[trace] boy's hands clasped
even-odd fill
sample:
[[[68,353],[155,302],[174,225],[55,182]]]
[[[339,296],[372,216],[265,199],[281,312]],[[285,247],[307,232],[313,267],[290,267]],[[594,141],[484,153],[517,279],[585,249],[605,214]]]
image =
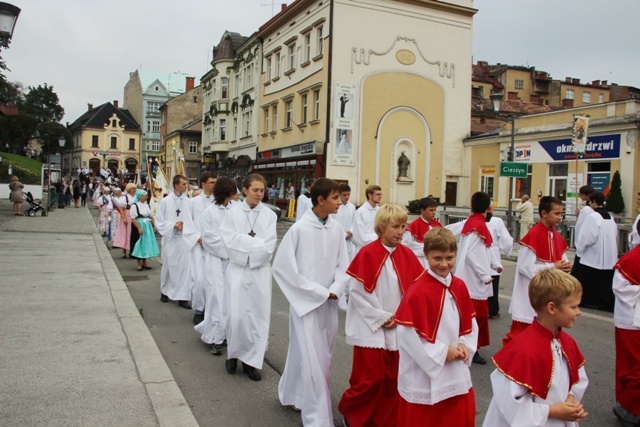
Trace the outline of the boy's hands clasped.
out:
[[[449,346],[448,345],[448,349],[446,361],[449,362],[457,360],[461,360],[465,363],[469,357],[469,352],[465,344],[461,343],[458,343],[457,347]]]
[[[556,404],[550,406],[549,411],[549,418],[559,419],[565,421],[579,421],[587,417],[588,413],[584,409],[583,405],[572,395],[569,395],[565,401],[556,403]]]

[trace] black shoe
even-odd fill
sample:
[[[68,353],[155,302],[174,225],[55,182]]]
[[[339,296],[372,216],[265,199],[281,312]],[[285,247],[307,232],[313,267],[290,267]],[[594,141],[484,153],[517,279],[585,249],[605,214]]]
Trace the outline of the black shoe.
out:
[[[624,419],[623,413],[626,412],[623,408],[619,406],[615,406],[613,409],[613,412],[616,417],[623,427],[636,427],[640,426],[640,423],[635,423],[625,418]]]
[[[246,364],[243,361],[242,366],[243,373],[247,374],[247,375],[251,380],[256,381],[260,381],[261,379],[261,375],[256,368]]]
[[[163,294],[161,294],[161,296],[160,301],[164,303],[167,303],[169,300],[168,296]]]
[[[478,364],[482,365],[486,365],[487,363],[487,362],[483,357],[479,355],[479,352],[476,352],[473,357],[472,362]]]
[[[211,353],[214,355],[218,356],[223,354],[223,348],[222,344],[213,344],[211,348]],[[235,372],[235,367],[234,370]]]
[[[225,367],[228,373],[230,374],[234,374],[237,368],[237,359],[233,358],[234,359],[227,359],[225,362]]]
[[[198,325],[200,323],[204,320],[204,313],[194,313],[193,322],[194,325]]]
[[[179,306],[186,309],[192,309],[192,307],[189,302],[190,301],[182,300],[180,301],[179,302]]]

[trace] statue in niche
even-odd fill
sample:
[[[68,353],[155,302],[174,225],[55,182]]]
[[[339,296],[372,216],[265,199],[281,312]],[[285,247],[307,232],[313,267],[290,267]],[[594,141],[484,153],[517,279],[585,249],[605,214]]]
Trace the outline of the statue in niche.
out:
[[[408,175],[408,170],[410,163],[410,159],[406,156],[405,151],[402,151],[400,156],[398,159],[397,163],[399,172],[398,175],[398,181],[405,181],[409,180]]]

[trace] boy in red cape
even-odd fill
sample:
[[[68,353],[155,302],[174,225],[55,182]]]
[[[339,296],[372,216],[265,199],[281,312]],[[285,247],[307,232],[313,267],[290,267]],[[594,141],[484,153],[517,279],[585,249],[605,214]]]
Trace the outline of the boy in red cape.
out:
[[[471,206],[472,214],[464,223],[461,233],[459,256],[455,274],[466,284],[475,309],[477,323],[479,328],[477,347],[472,362],[484,365],[488,362],[479,355],[479,348],[490,345],[488,298],[493,295],[493,276],[492,269],[501,274],[503,267],[491,249],[493,241],[491,233],[486,223],[486,214],[491,203],[490,197],[487,193],[477,192],[471,196]]]
[[[542,426],[574,426],[588,415],[580,402],[588,385],[588,381],[584,367],[585,359],[573,338],[562,329],[571,328],[580,314],[579,306],[582,293],[581,285],[576,278],[555,268],[541,270],[535,274],[529,286],[529,300],[537,315],[532,324],[492,357],[497,369],[491,375],[493,395],[482,427]]]
[[[378,239],[362,248],[356,255],[346,273],[353,277],[349,284],[350,291],[345,326],[346,342],[354,347],[350,387],[344,393],[338,407],[344,417],[345,425],[352,427],[377,426],[393,427],[397,426],[398,393],[397,386],[398,364],[398,351],[396,337],[395,313],[401,300],[408,290],[424,273],[423,267],[411,250],[400,243],[406,227],[407,215],[399,206],[387,204],[381,207],[374,220],[374,226]]]
[[[450,273],[456,262],[457,239],[448,229],[436,228],[427,233],[424,240],[424,251],[428,266],[427,272],[412,286],[403,299],[396,313],[397,337],[400,356],[398,382],[400,398],[398,427],[409,427],[423,425],[427,419],[430,425],[441,426],[471,427],[475,426],[475,400],[469,368],[471,356],[476,350],[478,331],[474,307],[464,282]]]
[[[545,196],[540,199],[538,210],[539,210],[540,222],[533,226],[520,242],[521,247],[518,256],[513,291],[509,309],[512,316],[512,322],[510,330],[503,340],[503,345],[507,345],[516,336],[531,324],[536,314],[528,299],[529,283],[536,272],[543,269],[555,268],[567,273],[571,271],[571,266],[566,254],[568,246],[563,237],[557,232],[556,228],[562,222],[563,214],[563,202],[553,196]]]
[[[426,197],[419,200],[419,207],[421,216],[410,223],[407,227],[402,243],[413,251],[426,269],[427,267],[423,245],[425,234],[433,228],[443,227],[441,223],[435,219],[437,208],[437,202],[432,197]]]
[[[625,254],[614,267],[613,291],[615,296],[614,321],[615,327],[616,362],[616,405],[614,409],[614,415],[626,426],[640,426],[640,245]],[[640,224],[636,224],[636,232],[640,233]]]

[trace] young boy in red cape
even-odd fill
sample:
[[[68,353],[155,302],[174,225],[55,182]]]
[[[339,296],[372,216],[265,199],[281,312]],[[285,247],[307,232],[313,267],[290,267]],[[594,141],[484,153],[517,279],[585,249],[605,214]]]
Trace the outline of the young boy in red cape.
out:
[[[432,197],[426,197],[419,200],[420,217],[411,222],[407,227],[402,243],[413,251],[426,269],[428,267],[425,258],[423,244],[425,234],[433,228],[443,227],[441,223],[435,219],[438,204]]]
[[[521,247],[518,256],[513,291],[509,309],[512,316],[512,322],[510,330],[503,340],[503,345],[507,344],[532,323],[536,314],[528,299],[529,283],[536,272],[543,269],[555,268],[567,273],[571,272],[571,264],[568,260],[566,253],[568,246],[566,242],[556,229],[562,221],[563,215],[563,202],[556,198],[551,196],[545,196],[540,199],[538,210],[541,221],[534,225],[520,242]]]
[[[400,243],[406,228],[407,213],[398,206],[389,204],[381,207],[374,220],[375,231],[379,238],[360,249],[346,272],[352,277],[349,286],[350,291],[345,326],[346,342],[353,346],[353,361],[349,387],[344,393],[337,408],[344,417],[345,425],[352,427],[379,426],[396,427],[399,396],[397,388],[398,364],[398,351],[396,337],[395,313],[403,297],[410,288],[424,273],[424,268],[412,251]]]
[[[616,405],[614,409],[614,415],[626,426],[640,426],[640,246],[637,246],[626,253],[617,263],[614,267],[613,291],[615,296],[614,320],[615,328],[616,362]],[[636,232],[640,233],[640,224],[636,223]]]
[[[580,314],[579,306],[582,294],[582,287],[576,278],[555,268],[538,271],[531,281],[529,288],[529,300],[537,315],[532,324],[494,355],[493,361],[497,369],[490,375],[494,395],[488,408],[483,427],[509,427],[518,425],[537,426],[573,426],[588,415],[580,402],[588,385],[588,381],[584,367],[585,360],[574,339],[562,329],[571,328]]]
[[[476,350],[478,331],[473,303],[464,282],[451,274],[456,260],[457,245],[455,236],[447,229],[437,228],[429,231],[424,238],[424,251],[428,266],[427,272],[412,286],[403,299],[396,313],[397,337],[400,356],[398,382],[398,390],[401,397],[398,412],[398,427],[410,427],[422,425],[428,420],[429,425],[440,426],[473,427],[475,423],[475,400],[470,373],[471,356]]]

